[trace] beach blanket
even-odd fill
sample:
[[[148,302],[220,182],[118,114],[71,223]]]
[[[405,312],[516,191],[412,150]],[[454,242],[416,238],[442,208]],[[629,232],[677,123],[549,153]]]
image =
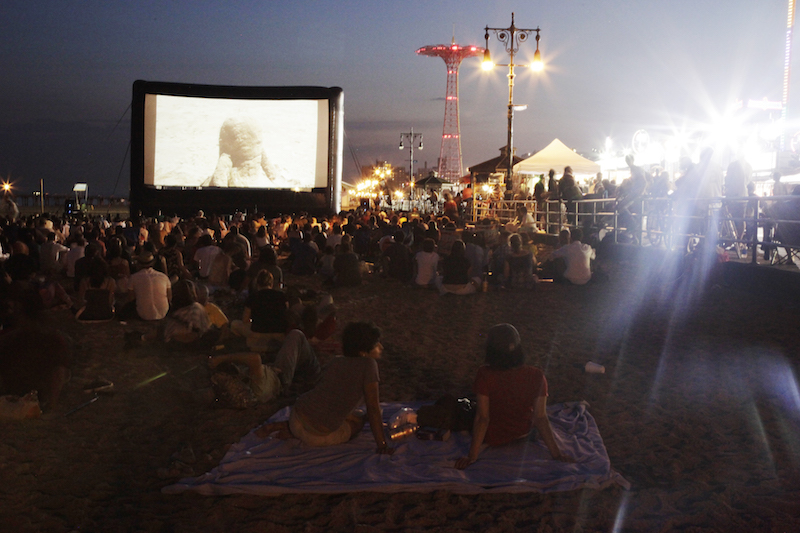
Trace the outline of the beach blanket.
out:
[[[455,460],[468,454],[471,436],[466,432],[455,433],[446,441],[422,441],[412,435],[392,445],[397,448],[393,456],[375,454],[375,444],[368,424],[357,438],[345,444],[322,448],[308,447],[296,439],[259,438],[252,431],[230,448],[218,467],[199,477],[183,479],[161,490],[170,494],[192,491],[208,495],[243,493],[265,495],[293,493],[345,493],[363,491],[386,492],[426,492],[441,490],[464,494],[568,491],[583,488],[603,488],[615,483],[629,489],[629,483],[612,468],[598,428],[584,401],[550,406],[547,411],[562,451],[576,459],[576,463],[565,463],[553,460],[542,441],[534,436],[506,445],[484,449],[478,461],[461,471],[453,467]],[[384,423],[402,407],[418,408],[422,403],[402,404],[382,403]],[[268,421],[288,420],[290,408],[284,408]]]

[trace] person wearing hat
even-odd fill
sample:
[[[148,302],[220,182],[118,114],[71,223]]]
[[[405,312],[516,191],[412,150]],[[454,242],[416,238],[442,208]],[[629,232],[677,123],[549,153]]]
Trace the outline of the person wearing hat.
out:
[[[172,297],[171,283],[169,279],[164,273],[156,271],[153,267],[156,259],[152,252],[144,250],[136,259],[139,270],[130,277],[129,285],[130,291],[133,295],[136,315],[143,320],[159,320],[164,318],[169,310]]]
[[[528,436],[533,426],[537,429],[553,458],[560,461],[571,462],[575,460],[562,453],[556,440],[546,413],[547,382],[542,371],[538,368],[524,364],[525,355],[518,332],[514,326],[503,322],[490,328],[487,337],[485,365],[479,368],[475,381],[474,388],[477,395],[477,408],[473,424],[471,445],[468,457],[459,458],[455,464],[456,468],[463,469],[475,462],[485,447],[503,445]]]

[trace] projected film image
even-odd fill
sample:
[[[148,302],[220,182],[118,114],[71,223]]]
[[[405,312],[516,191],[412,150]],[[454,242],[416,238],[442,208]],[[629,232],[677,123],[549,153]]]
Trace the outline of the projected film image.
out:
[[[196,187],[263,188],[309,190],[315,187],[325,187],[327,182],[328,100],[258,100],[192,97],[146,94],[145,113],[151,124],[145,135],[145,160],[153,163],[145,167],[145,184],[159,187]]]

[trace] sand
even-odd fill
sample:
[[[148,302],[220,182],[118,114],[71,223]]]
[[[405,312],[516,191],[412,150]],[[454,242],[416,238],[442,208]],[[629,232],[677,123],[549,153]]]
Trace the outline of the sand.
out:
[[[210,398],[206,353],[170,352],[157,344],[123,350],[123,332],[143,326],[133,323],[79,324],[65,311],[49,312],[48,322],[74,340],[76,364],[59,406],[39,419],[0,424],[0,531],[197,532],[201,531],[643,531],[800,531],[800,394],[798,390],[798,309],[784,305],[779,298],[716,287],[699,297],[690,310],[682,308],[669,299],[676,291],[648,292],[637,284],[637,265],[622,263],[610,267],[610,280],[581,287],[541,283],[536,291],[507,291],[443,297],[374,276],[359,288],[331,290],[339,309],[339,330],[347,321],[372,319],[383,329],[382,400],[434,400],[445,392],[467,395],[480,360],[482,336],[492,323],[509,322],[517,325],[531,360],[545,370],[550,386],[550,402],[586,400],[604,438],[613,467],[632,483],[630,492],[618,487],[553,494],[459,496],[444,492],[409,494],[286,495],[282,497],[163,495],[160,488],[188,475],[198,475],[216,466],[228,447],[286,403],[276,402],[241,411],[216,408]],[[68,416],[64,413],[90,399],[82,387],[99,376],[115,382],[114,392]],[[606,374],[586,374],[583,366],[589,360],[605,365]],[[287,277],[289,282],[319,289],[318,280]],[[222,303],[235,317],[240,304],[228,301]]]

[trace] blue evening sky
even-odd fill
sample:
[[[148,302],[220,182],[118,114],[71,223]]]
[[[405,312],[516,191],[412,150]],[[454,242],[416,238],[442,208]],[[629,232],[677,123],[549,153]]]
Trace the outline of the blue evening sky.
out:
[[[627,2],[620,0],[565,0],[560,2],[466,1],[215,1],[3,0],[0,13],[0,177],[10,175],[21,192],[37,189],[40,177],[50,192],[68,192],[75,181],[88,181],[91,193],[127,195],[128,167],[124,160],[129,139],[131,86],[136,79],[230,85],[298,85],[339,86],[344,89],[346,142],[344,179],[351,182],[357,173],[348,145],[364,166],[379,159],[403,166],[408,153],[397,150],[400,133],[413,129],[425,135],[425,150],[417,154],[418,165],[436,166],[444,112],[445,72],[443,60],[414,55],[419,46],[450,43],[454,28],[457,43],[483,45],[484,26],[507,27],[514,10],[518,27],[540,27],[545,73],[519,72],[514,103],[530,105],[515,121],[515,143],[520,152],[538,151],[556,137],[582,152],[601,147],[607,135],[624,146],[638,128],[656,131],[711,121],[735,99],[781,99],[787,7],[786,0],[686,0]],[[507,79],[503,68],[484,74],[476,57],[462,63],[460,81],[461,128],[464,168],[497,155],[506,141]],[[798,116],[800,93],[791,91],[788,117]],[[490,49],[496,62],[504,62],[502,46],[490,40]],[[522,44],[520,61],[532,57],[535,42]]]

